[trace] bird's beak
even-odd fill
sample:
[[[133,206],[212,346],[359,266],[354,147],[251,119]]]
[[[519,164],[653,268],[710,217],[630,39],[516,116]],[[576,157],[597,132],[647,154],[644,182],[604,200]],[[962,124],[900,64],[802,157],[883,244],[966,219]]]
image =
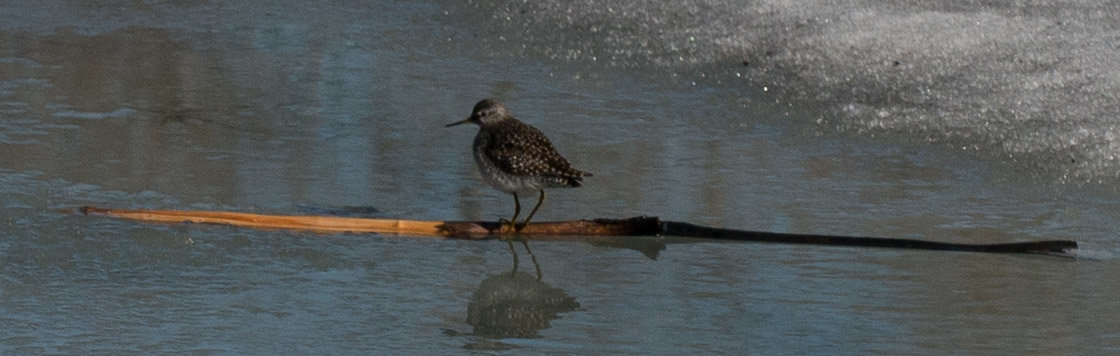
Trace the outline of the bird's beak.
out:
[[[445,127],[449,127],[458,125],[471,122],[469,117],[465,119],[460,121],[455,122],[445,125]]]

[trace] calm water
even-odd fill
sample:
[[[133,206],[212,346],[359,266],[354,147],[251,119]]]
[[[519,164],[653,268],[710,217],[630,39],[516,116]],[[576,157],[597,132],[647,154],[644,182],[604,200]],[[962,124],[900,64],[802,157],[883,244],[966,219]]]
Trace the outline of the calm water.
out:
[[[800,102],[749,77],[777,75],[721,67],[719,56],[698,50],[681,63],[604,60],[642,51],[661,56],[666,43],[617,42],[616,51],[580,41],[584,30],[549,23],[553,18],[511,6],[430,2],[355,5],[295,2],[266,6],[233,2],[139,3],[78,6],[64,1],[0,5],[0,204],[0,353],[352,353],[532,353],[551,354],[816,353],[827,354],[902,353],[1099,354],[1120,352],[1119,205],[1105,157],[1086,166],[1046,166],[1046,153],[1031,161],[956,147],[962,136],[894,127],[854,130],[850,112],[835,115],[836,101]],[[1083,246],[1080,259],[714,242],[666,237],[633,239],[613,246],[589,242],[531,242],[532,255],[517,245],[518,265],[506,243],[248,230],[213,226],[155,225],[58,213],[72,207],[211,209],[295,214],[342,210],[368,215],[417,219],[497,219],[511,213],[510,197],[483,185],[468,151],[475,129],[441,127],[464,116],[483,97],[499,98],[520,118],[544,131],[576,167],[595,173],[582,189],[553,191],[538,217],[543,220],[647,215],[724,227],[785,232],[866,235],[974,243],[1074,239]],[[652,17],[634,32],[650,31],[651,42],[669,33]],[[1065,123],[1037,135],[1067,135]],[[968,147],[988,147],[983,134]],[[1093,179],[1070,179],[1091,169]],[[534,258],[544,278],[536,281]]]

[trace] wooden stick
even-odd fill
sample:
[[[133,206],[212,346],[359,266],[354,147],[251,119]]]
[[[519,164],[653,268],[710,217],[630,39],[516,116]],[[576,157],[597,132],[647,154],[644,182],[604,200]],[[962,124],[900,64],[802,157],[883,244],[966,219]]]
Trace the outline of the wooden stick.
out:
[[[106,209],[86,206],[80,209],[82,213],[88,215],[101,215],[148,222],[218,224],[263,229],[300,230],[325,233],[338,232],[366,232],[412,234],[436,237],[430,232],[437,231],[437,226],[445,223],[438,221],[422,221],[391,219],[372,219],[320,216],[291,216],[211,211],[146,210]]]
[[[665,235],[725,240],[779,243],[894,248],[950,251],[1041,254],[1075,258],[1078,246],[1075,241],[1059,240],[1017,243],[989,244],[964,244],[905,239],[774,233],[714,228],[680,222],[662,221],[655,217],[634,217],[626,219],[600,219],[533,223],[518,233],[517,238],[560,240],[576,240],[602,244],[618,244],[618,236],[638,236]],[[149,222],[218,224],[263,229],[303,230],[324,233],[342,232],[396,234],[413,236],[470,239],[488,239],[511,233],[508,227],[497,222],[467,221],[426,221],[319,216],[290,216],[211,211],[141,210],[106,209],[86,206],[77,211],[83,214],[107,216]],[[636,247],[652,258],[656,258],[657,252],[664,249],[664,244]]]
[[[963,244],[910,239],[861,237],[779,233],[733,230],[700,226],[680,222],[664,222],[663,233],[669,235],[728,240],[796,244],[832,245],[839,246],[894,248],[929,250],[996,253],[1018,253],[1041,254],[1065,257],[1075,257],[1078,246],[1075,241],[1055,240],[1032,242],[992,244]]]
[[[262,229],[299,230],[326,233],[343,232],[397,234],[431,237],[470,239],[487,239],[510,233],[508,225],[502,225],[497,222],[467,221],[428,221],[320,216],[294,216],[212,211],[148,210],[106,209],[86,206],[80,209],[81,213],[88,215],[100,215],[148,222],[217,224]],[[650,217],[639,217],[627,219],[615,220],[607,219],[533,223],[522,230],[519,235],[529,236],[597,235],[602,236],[635,235],[653,235],[658,233],[659,219]]]

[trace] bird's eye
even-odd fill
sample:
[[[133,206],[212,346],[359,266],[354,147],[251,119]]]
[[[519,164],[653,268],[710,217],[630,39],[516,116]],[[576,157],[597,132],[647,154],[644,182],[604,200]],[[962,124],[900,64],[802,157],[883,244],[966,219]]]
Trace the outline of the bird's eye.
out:
[[[482,111],[477,114],[481,117],[483,117],[487,116],[487,112],[483,111]]]

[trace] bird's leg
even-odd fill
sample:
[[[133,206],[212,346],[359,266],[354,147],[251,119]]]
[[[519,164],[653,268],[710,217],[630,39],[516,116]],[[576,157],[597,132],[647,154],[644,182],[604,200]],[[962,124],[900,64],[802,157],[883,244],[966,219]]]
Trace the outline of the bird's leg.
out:
[[[530,221],[535,213],[540,207],[545,199],[545,193],[543,189],[539,189],[540,193],[539,197],[538,202],[523,223],[519,225],[520,226],[515,225],[516,229],[518,232],[527,227]]]
[[[508,221],[510,225],[510,231],[514,232],[518,231],[516,222],[521,210],[521,206],[520,205],[518,196],[516,192],[512,192],[515,202],[515,212],[511,220]],[[500,219],[499,233],[501,230],[501,225],[505,225]]]

